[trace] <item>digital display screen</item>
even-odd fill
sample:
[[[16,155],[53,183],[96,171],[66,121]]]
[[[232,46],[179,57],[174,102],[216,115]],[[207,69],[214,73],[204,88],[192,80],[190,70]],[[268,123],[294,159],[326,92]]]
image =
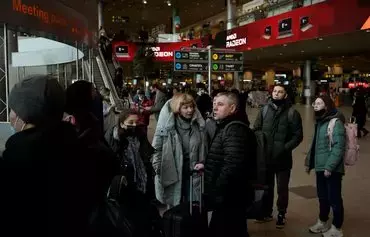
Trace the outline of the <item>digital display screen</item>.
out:
[[[264,34],[270,36],[271,36],[272,27],[271,26],[267,26],[266,28],[265,26]]]
[[[279,30],[278,28],[279,34],[281,34],[290,33],[292,29],[292,18],[286,18],[288,19],[281,20],[279,23]]]
[[[306,17],[302,17],[300,21],[300,24],[301,28],[310,24],[310,21],[308,16],[304,16]]]
[[[116,53],[119,54],[128,54],[128,46],[117,46],[116,49]]]

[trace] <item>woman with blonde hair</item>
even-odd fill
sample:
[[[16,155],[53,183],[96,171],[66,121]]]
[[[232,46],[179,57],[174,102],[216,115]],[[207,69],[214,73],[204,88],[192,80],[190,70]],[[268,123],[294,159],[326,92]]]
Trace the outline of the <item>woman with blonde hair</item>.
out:
[[[155,181],[156,197],[161,203],[166,204],[170,207],[180,204],[180,202],[189,200],[190,176],[190,172],[198,162],[202,161],[204,157],[204,134],[205,122],[200,113],[196,107],[196,103],[191,95],[179,93],[165,104],[160,113],[152,144],[156,151],[153,157],[153,167],[156,173]],[[198,199],[200,185],[199,180],[195,178],[193,182],[195,190],[193,200]]]

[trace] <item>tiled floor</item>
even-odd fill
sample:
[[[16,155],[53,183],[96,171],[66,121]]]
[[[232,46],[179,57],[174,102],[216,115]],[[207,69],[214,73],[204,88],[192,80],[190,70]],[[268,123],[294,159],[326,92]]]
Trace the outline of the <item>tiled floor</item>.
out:
[[[249,223],[249,230],[252,237],[303,237],[316,236],[307,232],[307,227],[312,224],[317,220],[318,206],[317,198],[313,198],[315,183],[315,174],[307,175],[304,171],[304,158],[309,148],[313,133],[313,124],[314,126],[313,113],[311,107],[301,106],[296,106],[296,108],[301,114],[303,120],[304,132],[304,140],[300,146],[294,151],[294,165],[291,178],[290,187],[291,187],[289,208],[287,216],[288,220],[287,227],[283,230],[277,230],[273,222],[265,224],[256,224],[251,221]],[[345,212],[345,221],[343,229],[346,237],[365,237],[370,236],[368,230],[370,222],[370,136],[360,140],[361,150],[361,157],[359,161],[355,166],[347,168],[343,183],[343,193]],[[257,114],[257,109],[248,109],[248,113],[252,124]],[[149,138],[151,141],[155,128],[155,121],[153,118],[149,131]],[[348,118],[351,112],[351,108],[339,108]]]

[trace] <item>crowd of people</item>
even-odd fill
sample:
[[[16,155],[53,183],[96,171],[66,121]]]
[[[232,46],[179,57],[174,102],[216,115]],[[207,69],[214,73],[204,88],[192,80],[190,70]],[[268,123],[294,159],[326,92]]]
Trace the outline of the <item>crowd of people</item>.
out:
[[[134,107],[118,111],[109,102],[109,90],[98,91],[89,81],[77,81],[64,91],[57,81],[46,76],[32,76],[16,84],[9,95],[10,122],[15,134],[6,142],[6,148],[0,161],[0,196],[1,236],[37,235],[42,236],[160,236],[167,231],[157,209],[152,206],[160,203],[166,205],[168,211],[180,205],[203,199],[204,212],[212,212],[207,236],[227,236],[244,237],[249,236],[247,227],[248,209],[254,203],[256,190],[263,190],[262,204],[255,222],[262,224],[273,220],[275,180],[277,184],[277,204],[276,227],[280,229],[285,227],[289,201],[289,184],[293,161],[292,152],[303,140],[302,120],[299,112],[292,107],[285,85],[276,85],[267,104],[260,109],[256,121],[251,126],[246,111],[246,96],[236,90],[216,92],[210,96],[203,89],[194,95],[174,90],[171,98],[156,85],[150,87],[155,98],[149,98],[139,89],[133,99]],[[337,109],[329,96],[324,95],[317,98],[313,105],[316,121],[314,137],[306,159],[306,173],[315,170],[319,203],[318,223],[308,228],[312,233],[322,233],[324,237],[341,237],[344,213],[341,191],[346,147],[345,119]],[[97,211],[111,194],[123,209],[119,213],[127,218],[131,235],[115,235],[112,230],[118,226],[105,224],[112,218],[102,218],[102,211]],[[152,144],[147,137],[150,115],[154,115],[157,123]],[[359,96],[354,103],[354,116],[363,123],[362,101]],[[332,118],[336,119],[332,134],[332,141],[328,142],[327,129]],[[333,222],[329,225],[329,212],[333,209]],[[367,135],[362,125],[358,129]],[[96,221],[96,215],[103,219]],[[194,171],[199,171],[192,179]],[[201,184],[204,178],[204,190]]]

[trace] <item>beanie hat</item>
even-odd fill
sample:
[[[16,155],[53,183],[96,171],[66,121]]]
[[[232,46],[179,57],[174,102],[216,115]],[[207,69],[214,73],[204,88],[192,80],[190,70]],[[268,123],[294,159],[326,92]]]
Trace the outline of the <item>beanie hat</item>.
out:
[[[38,126],[57,122],[62,120],[64,110],[65,98],[63,89],[58,82],[58,81],[47,75],[34,75],[25,78],[14,86],[9,96],[9,106],[17,115],[21,119],[26,123],[30,123]]]
[[[326,107],[328,112],[331,112],[335,110],[336,108],[334,102],[331,98],[331,97],[327,95],[323,95],[318,97],[318,98],[322,99],[325,104]]]

